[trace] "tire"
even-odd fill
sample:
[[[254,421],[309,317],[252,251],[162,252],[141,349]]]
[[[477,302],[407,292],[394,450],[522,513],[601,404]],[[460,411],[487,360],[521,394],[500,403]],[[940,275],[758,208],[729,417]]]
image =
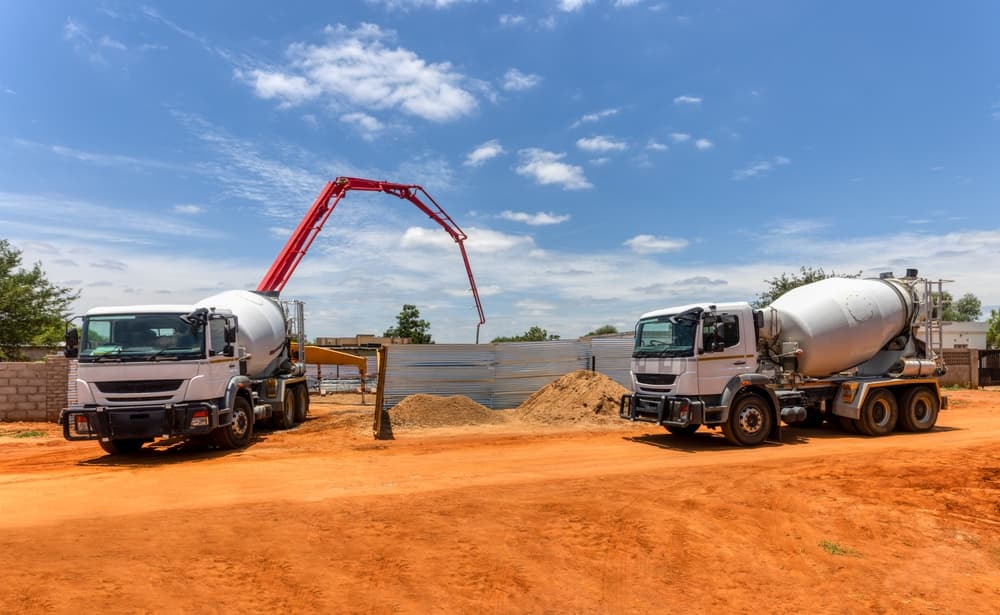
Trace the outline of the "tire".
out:
[[[300,385],[296,387],[296,402],[294,419],[296,423],[301,423],[305,421],[308,414],[310,399],[308,389],[306,385]]]
[[[701,425],[693,424],[685,427],[673,426],[666,426],[666,430],[673,435],[678,436],[689,436],[693,434],[697,431],[700,426]]]
[[[288,429],[294,427],[295,423],[296,409],[297,408],[295,387],[285,387],[284,394],[282,400],[281,411],[273,416],[273,422],[275,427],[279,429]]]
[[[902,430],[912,432],[925,432],[931,430],[936,423],[940,407],[940,400],[931,387],[919,386],[909,390],[904,396],[899,409],[898,427]]]
[[[731,407],[727,421],[722,424],[722,430],[725,437],[731,444],[739,446],[758,446],[767,439],[773,425],[774,417],[772,410],[766,400],[759,395],[752,393],[739,396]]]
[[[882,388],[873,390],[865,401],[860,411],[860,415],[856,423],[860,433],[870,436],[883,436],[892,432],[897,424],[899,412],[897,400],[890,390]]]
[[[144,439],[119,439],[117,440],[111,440],[107,442],[99,439],[99,444],[104,451],[110,455],[133,453],[137,451],[144,445]]]
[[[226,426],[218,428],[212,432],[213,439],[216,445],[224,449],[235,449],[245,447],[249,442],[252,436],[254,423],[254,416],[253,407],[245,397],[237,397],[234,401],[232,423]]]
[[[848,433],[855,434],[860,433],[857,424],[856,420],[848,417],[842,416],[837,416],[838,423],[842,430]]]

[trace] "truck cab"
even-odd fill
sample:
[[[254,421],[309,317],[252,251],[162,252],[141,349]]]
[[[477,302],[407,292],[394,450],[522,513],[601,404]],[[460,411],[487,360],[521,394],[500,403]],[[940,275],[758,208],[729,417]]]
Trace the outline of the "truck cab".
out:
[[[108,453],[131,452],[157,437],[213,435],[218,444],[230,448],[244,445],[251,435],[254,417],[251,397],[238,403],[237,396],[248,380],[241,372],[241,353],[236,345],[238,328],[237,317],[227,310],[210,310],[192,305],[148,305],[93,308],[83,315],[80,329],[71,329],[67,336],[67,354],[77,358],[76,403],[63,411],[60,419],[67,440],[97,440]]]
[[[635,340],[631,364],[633,390],[638,394],[684,396],[718,400],[726,386],[733,377],[755,369],[757,361],[757,339],[753,311],[748,303],[694,304],[659,310],[643,314],[636,325]]]
[[[759,366],[758,343],[759,316],[747,302],[693,304],[657,310],[643,314],[637,322],[631,366],[633,394],[622,397],[620,412],[622,418],[657,423],[678,436],[693,433],[699,426],[722,427],[729,440],[742,445],[760,444],[766,439],[779,437],[780,426],[776,412],[778,404],[764,376],[756,373]]]

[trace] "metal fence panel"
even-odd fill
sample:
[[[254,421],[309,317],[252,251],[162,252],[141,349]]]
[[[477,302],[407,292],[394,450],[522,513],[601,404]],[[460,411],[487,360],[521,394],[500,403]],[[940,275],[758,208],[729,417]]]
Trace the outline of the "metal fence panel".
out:
[[[540,342],[483,344],[389,345],[383,399],[383,409],[391,408],[409,395],[423,393],[441,396],[464,395],[485,406],[496,409],[515,408],[538,390],[567,373],[591,367],[592,357],[597,370],[629,388],[631,382],[629,371],[633,338],[594,338],[589,340],[557,340]]]
[[[511,343],[496,344],[496,380],[494,392],[494,408],[503,409],[516,407],[539,389],[566,374],[577,370],[586,369],[589,363],[589,343],[575,340],[554,340],[541,342]]]
[[[633,349],[634,341],[633,337],[591,338],[591,351],[594,358],[594,367],[596,371],[605,375],[627,388],[632,387],[630,371],[631,356]]]
[[[383,408],[391,408],[408,395],[423,393],[443,396],[464,395],[485,406],[492,407],[492,393],[494,378],[494,351],[492,345],[456,344],[387,345],[387,369],[384,386]]]

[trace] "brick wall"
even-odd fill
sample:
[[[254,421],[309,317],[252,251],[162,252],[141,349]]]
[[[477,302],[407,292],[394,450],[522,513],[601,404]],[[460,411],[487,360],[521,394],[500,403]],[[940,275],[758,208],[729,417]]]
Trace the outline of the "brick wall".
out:
[[[979,386],[978,351],[973,349],[943,349],[943,356],[944,362],[947,367],[947,373],[938,379],[942,386],[956,385],[966,387],[975,388]]]
[[[39,362],[0,362],[0,421],[57,421],[61,410],[67,405],[69,362],[65,357],[52,355]]]

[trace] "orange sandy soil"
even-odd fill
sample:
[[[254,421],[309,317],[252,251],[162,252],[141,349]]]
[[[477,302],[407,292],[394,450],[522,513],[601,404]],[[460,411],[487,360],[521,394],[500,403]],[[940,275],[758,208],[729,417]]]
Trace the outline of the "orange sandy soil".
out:
[[[866,438],[830,429],[786,429],[784,443],[743,450],[726,445],[721,435],[705,430],[688,439],[673,437],[651,425],[619,423],[572,426],[511,421],[501,424],[394,429],[392,441],[371,439],[371,406],[357,406],[357,396],[314,397],[311,419],[287,432],[260,430],[249,448],[231,453],[160,442],[133,455],[109,457],[93,442],[66,443],[53,425],[0,423],[0,613],[230,613],[245,612],[410,613],[995,613],[1000,607],[1000,391],[949,391],[951,404],[932,433]],[[46,435],[15,438],[13,434],[41,429]]]

